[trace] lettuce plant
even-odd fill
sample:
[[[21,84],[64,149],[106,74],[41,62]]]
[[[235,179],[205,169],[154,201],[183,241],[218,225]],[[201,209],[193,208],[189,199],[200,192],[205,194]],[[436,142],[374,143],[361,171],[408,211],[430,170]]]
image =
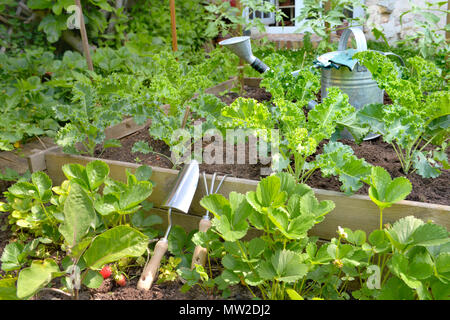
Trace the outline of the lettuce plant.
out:
[[[362,121],[370,125],[372,131],[381,134],[384,141],[391,144],[398,157],[404,173],[415,172],[425,178],[434,178],[440,175],[441,168],[449,169],[448,161],[445,151],[450,131],[448,123],[450,115],[450,95],[441,76],[440,70],[432,63],[418,56],[407,59],[408,67],[400,70],[386,57],[375,51],[366,51],[355,55],[369,70],[381,89],[384,89],[394,103],[386,106],[379,104],[366,105],[358,112],[357,117]],[[425,146],[430,146],[432,150],[425,152]]]

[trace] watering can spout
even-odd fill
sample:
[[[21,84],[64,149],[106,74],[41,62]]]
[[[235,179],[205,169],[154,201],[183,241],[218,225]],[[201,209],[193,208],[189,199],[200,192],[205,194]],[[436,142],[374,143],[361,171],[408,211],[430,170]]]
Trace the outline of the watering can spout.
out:
[[[259,59],[253,55],[251,47],[250,36],[242,36],[240,37],[233,37],[219,42],[219,45],[227,47],[229,49],[239,57],[248,63],[253,68],[258,72],[263,73],[267,71],[270,68]]]

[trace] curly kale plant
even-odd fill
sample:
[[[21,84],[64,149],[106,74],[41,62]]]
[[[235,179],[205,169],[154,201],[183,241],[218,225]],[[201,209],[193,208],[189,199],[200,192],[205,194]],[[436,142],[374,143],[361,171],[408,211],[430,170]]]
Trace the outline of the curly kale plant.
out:
[[[370,165],[355,156],[351,148],[339,142],[331,141],[324,145],[324,152],[311,160],[311,156],[315,154],[320,143],[331,138],[336,131],[343,127],[347,127],[357,140],[361,140],[367,132],[367,128],[361,127],[354,118],[355,108],[348,103],[348,97],[337,88],[330,88],[328,95],[325,99],[306,115],[304,109],[310,100],[315,99],[315,93],[320,89],[320,79],[310,71],[305,69],[300,71],[296,77],[292,75],[292,65],[279,55],[273,53],[267,65],[276,66],[265,73],[261,86],[271,93],[273,99],[268,103],[260,103],[252,99],[239,98],[223,109],[222,115],[230,120],[224,124],[230,128],[244,128],[254,130],[255,134],[266,137],[267,141],[272,143],[280,142],[278,150],[272,149],[273,169],[277,171],[286,170],[292,174],[298,182],[305,183],[316,170],[321,169],[323,176],[337,175],[342,183],[342,189],[347,193],[352,193],[362,187],[362,179],[370,173]],[[274,128],[278,130],[278,135],[270,135]]]
[[[164,141],[170,148],[174,157],[172,157],[174,167],[178,160],[184,155],[186,150],[190,147],[190,143],[186,144],[183,141],[185,135],[192,137],[194,130],[194,121],[204,118],[203,128],[214,127],[214,122],[217,118],[211,115],[217,114],[223,104],[216,96],[205,93],[205,89],[225,80],[231,75],[230,64],[236,62],[227,58],[223,49],[218,49],[211,52],[201,63],[193,65],[177,60],[173,53],[163,53],[153,56],[156,65],[154,74],[148,81],[147,85],[134,94],[136,99],[141,101],[149,117],[153,122],[148,132],[153,139]],[[134,147],[135,151],[146,153],[153,151],[146,142],[139,141]]]
[[[381,89],[385,90],[394,103],[390,105],[374,104],[367,105],[358,112],[358,118],[370,125],[372,131],[382,134],[384,141],[392,145],[400,161],[404,174],[415,172],[425,178],[434,178],[440,175],[440,168],[449,169],[448,160],[445,151],[449,138],[450,128],[449,124],[450,118],[450,94],[447,86],[441,76],[440,70],[432,63],[418,56],[407,59],[407,67],[400,70],[390,59],[375,51],[358,52],[355,56],[369,70]],[[428,146],[432,147],[429,152],[424,149]]]

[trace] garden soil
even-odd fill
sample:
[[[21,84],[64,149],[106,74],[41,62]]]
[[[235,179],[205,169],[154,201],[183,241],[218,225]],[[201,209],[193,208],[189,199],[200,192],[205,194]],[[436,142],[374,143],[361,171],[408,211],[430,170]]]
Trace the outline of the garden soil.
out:
[[[100,147],[97,151],[96,156],[105,159],[109,159],[136,163],[167,168],[172,168],[172,164],[166,157],[170,158],[170,148],[162,141],[153,140],[150,136],[147,127],[120,140],[123,147],[106,149],[100,156]],[[343,139],[342,142],[352,147],[356,156],[365,159],[368,163],[385,168],[393,178],[403,176],[401,165],[392,147],[379,137],[371,140],[364,141],[359,145],[352,141]],[[423,178],[415,173],[411,173],[405,176],[412,182],[413,189],[407,200],[446,205],[450,205],[450,170],[443,170],[441,175],[437,178]],[[269,166],[261,163],[250,164],[248,160],[249,148],[246,144],[246,164],[200,164],[200,170],[210,174],[215,172],[223,174],[227,173],[240,178],[258,180],[263,177]],[[307,184],[314,188],[336,191],[340,191],[341,184],[337,177],[323,178],[319,169],[308,179]],[[243,97],[255,98],[259,101],[268,101],[271,97],[265,90],[246,86]],[[155,153],[144,154],[131,152],[134,143],[141,140],[146,141],[155,151],[166,156],[162,156]],[[230,92],[220,97],[224,103],[229,104],[241,95],[235,92]],[[369,186],[365,185],[355,193],[367,195]],[[325,141],[320,144],[316,155],[321,153]],[[226,146],[224,142],[223,153],[225,162]],[[389,97],[385,96],[385,105],[390,102]],[[203,147],[207,146],[209,142],[203,142]],[[234,147],[235,155],[238,148]],[[320,94],[317,98],[320,100]]]
[[[112,278],[105,279],[99,289],[84,289],[79,292],[79,300],[225,300],[219,293],[207,293],[201,288],[197,286],[184,293],[181,290],[183,283],[179,280],[164,282],[160,284],[153,284],[149,291],[136,289],[141,269],[137,269],[134,273],[130,271],[129,276],[133,277],[124,287],[118,286]],[[231,294],[226,300],[249,300],[252,298],[245,287],[241,286],[234,286],[230,288]],[[33,298],[36,300],[70,300],[70,297],[54,291],[41,291]]]

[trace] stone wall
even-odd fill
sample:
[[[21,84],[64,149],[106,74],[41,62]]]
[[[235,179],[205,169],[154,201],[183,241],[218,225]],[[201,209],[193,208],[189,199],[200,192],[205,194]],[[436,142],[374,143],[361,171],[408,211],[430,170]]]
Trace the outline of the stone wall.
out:
[[[416,20],[421,18],[419,15],[411,13],[404,15],[402,21],[402,26],[400,23],[400,15],[411,8],[410,1],[406,0],[366,0],[365,2],[369,16],[365,29],[367,38],[373,39],[373,36],[370,31],[373,26],[383,30],[386,37],[390,43],[392,43],[416,32],[415,23]],[[437,13],[441,18],[440,25],[443,27],[446,23],[447,15],[442,13]],[[411,0],[411,2],[419,6],[424,7],[425,0]],[[436,0],[427,0],[431,2],[440,2]],[[440,9],[446,9],[445,5]]]

